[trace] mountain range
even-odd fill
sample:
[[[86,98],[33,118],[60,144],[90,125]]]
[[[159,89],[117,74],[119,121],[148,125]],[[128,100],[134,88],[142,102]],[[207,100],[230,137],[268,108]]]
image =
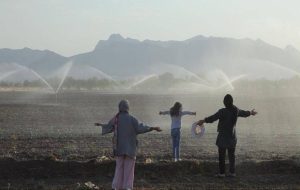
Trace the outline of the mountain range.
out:
[[[264,78],[274,80],[291,77],[300,73],[300,53],[296,48],[289,46],[283,49],[267,43],[261,40],[224,38],[218,37],[206,37],[201,35],[182,41],[158,41],[148,40],[140,41],[135,39],[122,37],[120,34],[113,34],[106,40],[100,40],[94,49],[89,52],[68,57],[65,57],[49,50],[33,50],[29,48],[19,49],[0,49],[0,80],[28,80],[36,78],[38,74],[43,78],[59,77],[65,74],[74,78],[81,79],[85,79],[93,77],[111,80],[138,79],[145,79],[148,77],[161,75],[165,73],[169,73],[173,74],[175,78],[195,78],[212,81],[224,78],[228,80],[235,78],[244,77],[251,79]],[[65,64],[72,62],[70,69],[66,68]],[[69,73],[64,72],[69,69]]]

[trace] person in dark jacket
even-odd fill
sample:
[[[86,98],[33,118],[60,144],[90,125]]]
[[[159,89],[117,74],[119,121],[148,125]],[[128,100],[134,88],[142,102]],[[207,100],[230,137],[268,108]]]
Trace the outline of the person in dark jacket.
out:
[[[228,177],[235,177],[235,149],[237,142],[236,132],[235,128],[238,117],[248,117],[251,115],[255,115],[258,113],[254,109],[250,111],[245,111],[238,108],[233,104],[233,99],[231,95],[227,94],[224,98],[223,102],[226,107],[218,110],[218,112],[198,122],[198,125],[202,125],[204,123],[212,123],[217,120],[219,120],[218,127],[218,134],[216,144],[218,146],[219,160],[219,172],[216,177],[225,177],[225,160],[226,150],[228,151],[228,155],[230,168]]]

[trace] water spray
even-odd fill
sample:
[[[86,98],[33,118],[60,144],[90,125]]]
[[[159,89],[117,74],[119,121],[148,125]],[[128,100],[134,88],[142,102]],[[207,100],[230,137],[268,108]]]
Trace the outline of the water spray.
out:
[[[295,75],[300,76],[300,72],[294,70],[288,67],[282,66],[282,65],[271,62],[267,62],[267,64],[269,64],[273,66],[289,72],[295,74]]]
[[[0,77],[0,81],[1,81],[6,78],[20,71],[19,69],[17,70],[16,70],[5,73],[1,76]]]
[[[223,76],[221,77],[226,81],[225,86],[228,85],[232,91],[233,89],[234,91],[234,85],[233,87],[232,83],[229,78],[225,73],[224,71],[220,70],[215,70],[221,75],[219,76]]]
[[[58,101],[58,95],[59,91],[63,84],[65,80],[68,75],[69,71],[70,71],[73,64],[73,62],[71,61],[69,62],[67,62],[63,68],[64,68],[64,70],[62,78],[58,86],[55,91],[56,103],[57,105]]]
[[[55,92],[54,88],[39,74],[35,71],[34,70],[22,65],[15,63],[13,64],[16,65],[16,66],[25,70],[27,70],[31,72],[37,77],[45,84],[54,92]]]
[[[185,68],[181,66],[164,63],[162,63],[160,64],[158,69],[161,71],[161,67],[164,66],[168,67],[167,68],[167,72],[169,72],[169,68],[171,70],[176,70],[176,73],[180,72],[179,73],[184,75],[185,74],[191,78],[192,77],[196,79],[200,82],[205,83],[205,81],[195,73],[191,71],[190,71]]]
[[[242,75],[237,76],[231,79],[228,79],[230,84],[232,85],[233,89],[231,90],[234,90],[234,86],[232,84],[237,81],[247,76],[246,74],[242,74]],[[228,86],[228,82],[226,82],[226,83],[219,86],[214,89],[220,89],[225,87]]]
[[[150,74],[152,75],[148,75],[139,80],[131,85],[130,85],[129,89],[131,89],[139,85],[148,80],[152,78],[157,78],[158,76],[154,74]]]
[[[95,71],[100,74],[100,76],[108,80],[116,82],[118,81],[115,80],[109,75],[105,73],[99,69],[92,66],[88,66],[89,68]]]
[[[64,82],[73,64],[73,62],[69,62],[63,67],[66,68],[63,73],[63,76],[56,90],[55,89],[55,93],[58,93]]]

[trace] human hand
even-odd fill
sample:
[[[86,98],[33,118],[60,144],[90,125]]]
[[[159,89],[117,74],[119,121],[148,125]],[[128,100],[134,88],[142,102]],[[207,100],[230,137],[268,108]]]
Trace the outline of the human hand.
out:
[[[255,110],[256,109],[252,109],[250,112],[251,115],[255,116],[257,113]]]
[[[161,132],[163,130],[159,127],[152,127],[152,130],[154,130],[158,132]]]
[[[205,120],[199,120],[197,124],[200,126],[204,124],[205,122]]]

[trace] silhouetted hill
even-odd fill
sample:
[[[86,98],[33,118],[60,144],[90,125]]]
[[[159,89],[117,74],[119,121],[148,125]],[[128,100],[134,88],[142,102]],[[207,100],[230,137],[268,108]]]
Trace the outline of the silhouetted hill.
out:
[[[124,38],[118,34],[112,34],[108,40],[101,40],[93,51],[72,57],[77,64],[87,64],[92,65],[111,75],[127,77],[136,75],[157,74],[161,74],[161,72],[171,72],[163,65],[173,65],[179,68],[184,67],[184,68],[197,74],[204,74],[213,70],[222,70],[230,76],[244,74],[253,75],[253,77],[267,77],[273,73],[269,71],[275,70],[275,73],[283,73],[283,77],[289,74],[296,74],[287,69],[300,70],[300,52],[289,45],[285,50],[271,45],[261,40],[239,39],[211,37],[197,36],[184,41],[154,41],[150,40],[140,41],[128,38]],[[270,78],[275,78],[279,76],[277,74],[274,76],[270,76]],[[280,66],[289,68],[288,69],[280,68]],[[161,63],[163,66],[159,66]]]
[[[217,73],[223,73],[229,78],[245,75],[249,78],[262,78],[275,79],[286,78],[295,75],[299,75],[297,71],[300,71],[300,52],[292,46],[288,46],[284,49],[273,46],[261,40],[227,38],[198,36],[182,41],[159,41],[147,40],[141,41],[134,39],[122,37],[120,34],[113,34],[106,40],[100,40],[94,49],[90,52],[72,56],[68,58],[47,50],[41,51],[27,48],[15,50],[9,49],[0,49],[0,65],[6,64],[15,63],[29,67],[44,76],[50,75],[49,73],[54,72],[64,65],[67,61],[73,61],[73,67],[70,72],[70,76],[77,78],[85,78],[97,76],[101,72],[101,77],[106,78],[112,77],[116,79],[133,78],[152,75],[160,75],[166,73],[170,73],[177,77],[185,78],[195,76],[211,79],[219,77],[213,77]],[[89,74],[92,69],[95,73]]]
[[[42,74],[47,74],[47,73],[59,68],[70,59],[48,50],[33,50],[29,48],[24,48],[22,49],[15,49],[17,50],[9,49],[0,49],[0,65],[6,64],[10,64],[14,63],[22,65],[32,69]]]

